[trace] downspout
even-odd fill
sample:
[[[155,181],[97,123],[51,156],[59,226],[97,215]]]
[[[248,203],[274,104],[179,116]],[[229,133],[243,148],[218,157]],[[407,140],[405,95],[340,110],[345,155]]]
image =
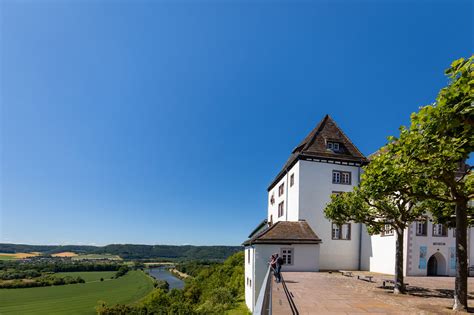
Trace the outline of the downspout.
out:
[[[358,265],[358,270],[362,270],[361,269],[362,261],[361,263],[362,257],[361,253],[362,249],[362,236],[363,228],[362,223],[360,223],[359,228],[359,249],[358,256],[359,254]],[[360,178],[361,174],[360,169],[361,168],[359,165],[358,170],[358,184],[360,184]]]
[[[255,302],[256,304],[255,297],[255,287],[256,289],[255,280],[255,266],[256,268],[255,259],[255,249],[254,245],[251,245],[253,255],[252,262],[252,281],[251,285],[252,293],[252,309],[251,311],[253,312],[255,308]]]
[[[286,192],[285,196],[286,200],[285,198],[286,207],[285,211],[286,215],[286,221],[288,221],[288,188],[289,184],[288,175],[288,169],[286,169]]]

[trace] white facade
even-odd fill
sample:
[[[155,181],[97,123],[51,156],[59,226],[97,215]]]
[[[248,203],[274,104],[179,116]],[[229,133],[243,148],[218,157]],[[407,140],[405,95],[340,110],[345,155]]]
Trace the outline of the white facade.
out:
[[[311,227],[323,241],[320,247],[320,269],[325,270],[349,269],[354,270],[359,269],[360,248],[361,244],[360,234],[361,224],[351,223],[351,240],[332,240],[331,222],[324,215],[324,209],[333,193],[350,191],[359,184],[360,166],[353,163],[329,161],[322,162],[299,160],[286,174],[268,193],[268,222],[306,220]],[[333,171],[346,171],[351,173],[351,184],[333,184],[332,175]],[[282,202],[284,206],[283,215],[278,216],[278,207]],[[283,185],[283,194],[279,195],[279,188]],[[294,178],[293,185],[289,185],[291,176]]]
[[[366,164],[367,160],[349,140],[330,117],[326,116],[292,153],[289,160],[268,190],[268,203],[267,220],[270,226],[280,221],[295,222],[305,220],[320,240],[321,244],[272,245],[254,244],[246,247],[245,275],[246,279],[246,303],[252,311],[268,267],[268,260],[272,253],[280,252],[283,247],[293,247],[295,257],[293,266],[284,265],[283,271],[354,270],[364,270],[393,275],[395,271],[395,257],[396,235],[369,235],[364,225],[351,222],[347,225],[334,228],[332,224],[324,215],[324,210],[332,194],[350,191],[359,184],[362,164]],[[445,236],[442,229],[433,229],[433,223],[427,218],[426,226],[420,229],[415,221],[405,230],[404,247],[404,274],[412,276],[440,275],[455,276],[455,237],[452,229],[447,229]],[[473,250],[474,229],[470,228],[468,235],[468,250],[469,266],[474,265],[474,248]],[[340,180],[343,175],[345,180]]]
[[[417,233],[417,222],[412,223],[405,231],[404,236],[404,276],[425,276],[429,275],[448,276],[455,276],[455,238],[453,229],[446,229],[446,235],[435,235],[433,228],[434,223],[427,219],[426,224],[426,233]],[[361,260],[361,269],[386,274],[394,274],[395,264],[396,235],[387,236],[377,235],[368,235],[364,226],[362,241]],[[470,228],[468,234],[468,252],[469,266],[474,262],[474,251],[471,240],[474,235],[474,230]],[[429,261],[433,257],[436,261],[436,263]],[[430,270],[430,266],[436,271]]]
[[[245,248],[245,293],[246,303],[248,307],[252,312],[269,265],[268,264],[270,256],[275,253],[281,253],[282,249],[291,249],[293,254],[293,260],[292,264],[286,264],[282,266],[282,271],[293,271],[312,272],[319,271],[319,245],[313,244],[254,244]]]

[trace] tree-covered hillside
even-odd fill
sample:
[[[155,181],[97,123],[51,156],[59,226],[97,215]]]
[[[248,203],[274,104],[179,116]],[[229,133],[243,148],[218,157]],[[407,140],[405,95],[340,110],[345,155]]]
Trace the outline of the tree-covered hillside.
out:
[[[36,252],[40,252],[47,255],[63,252],[74,252],[80,254],[106,254],[117,255],[124,259],[155,259],[160,258],[186,260],[191,259],[223,260],[240,250],[241,246],[194,246],[188,245],[184,246],[164,245],[144,245],[122,244],[115,244],[99,247],[101,246],[64,245],[35,245],[13,244],[0,243],[0,253],[13,253]]]
[[[187,278],[185,286],[183,290],[174,289],[170,291],[162,288],[157,288],[153,291],[138,304],[130,305],[113,305],[113,306],[102,304],[98,306],[97,311],[100,315],[127,314],[220,314],[224,314],[229,310],[237,308],[242,308],[241,301],[244,294],[244,252],[240,251],[230,257],[223,263],[205,267],[193,277]],[[248,313],[243,310],[243,314]]]

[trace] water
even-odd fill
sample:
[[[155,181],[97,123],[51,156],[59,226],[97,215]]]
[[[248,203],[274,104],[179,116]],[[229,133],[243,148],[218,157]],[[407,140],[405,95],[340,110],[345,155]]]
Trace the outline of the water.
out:
[[[178,289],[183,289],[184,287],[184,281],[176,277],[169,272],[166,268],[162,267],[157,267],[159,268],[150,268],[148,271],[149,274],[156,279],[160,280],[164,280],[168,282],[170,290],[175,288]]]

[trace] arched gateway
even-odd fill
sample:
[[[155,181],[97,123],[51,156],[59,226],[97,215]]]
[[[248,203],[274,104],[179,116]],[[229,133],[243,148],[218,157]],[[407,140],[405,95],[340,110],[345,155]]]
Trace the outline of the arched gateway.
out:
[[[437,252],[430,257],[428,261],[427,268],[427,275],[430,276],[442,276],[447,275],[446,270],[446,261],[442,254],[438,252]]]

